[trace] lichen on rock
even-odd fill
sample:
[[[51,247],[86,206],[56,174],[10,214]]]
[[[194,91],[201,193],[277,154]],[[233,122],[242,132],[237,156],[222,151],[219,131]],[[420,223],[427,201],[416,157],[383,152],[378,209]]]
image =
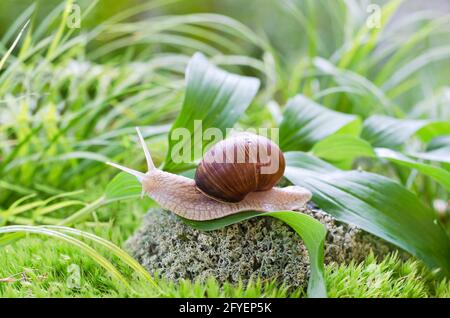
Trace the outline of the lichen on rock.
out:
[[[276,280],[290,287],[305,287],[309,276],[309,260],[307,251],[300,238],[291,228],[279,220],[268,217],[250,219],[218,230],[205,232],[194,229],[186,225],[173,213],[159,209],[153,209],[146,215],[142,227],[127,241],[127,247],[135,258],[150,272],[157,272],[164,278],[175,281],[182,278],[205,280],[211,276],[221,283],[226,282],[234,283],[241,282],[245,283],[250,279]],[[389,251],[389,247],[370,235],[352,226],[341,224],[322,211],[309,208],[304,212],[314,217],[324,224],[328,230],[325,246],[325,263],[333,261],[339,263],[353,261],[360,262],[371,250],[377,255],[384,255]]]

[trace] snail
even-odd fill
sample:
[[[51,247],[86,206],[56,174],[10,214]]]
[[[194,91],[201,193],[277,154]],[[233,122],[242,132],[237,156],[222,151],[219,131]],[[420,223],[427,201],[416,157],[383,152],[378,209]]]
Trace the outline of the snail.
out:
[[[137,134],[146,158],[148,171],[144,173],[110,162],[108,164],[136,177],[142,185],[142,197],[145,193],[163,208],[169,210],[186,219],[201,221],[220,218],[233,214],[245,211],[256,211],[265,212],[302,209],[311,198],[311,192],[304,188],[296,186],[290,186],[282,188],[274,187],[283,175],[285,167],[284,155],[275,143],[264,137],[248,133],[240,133],[219,142],[206,152],[197,169],[194,180],[186,177],[163,171],[155,167],[140,130],[136,126]]]

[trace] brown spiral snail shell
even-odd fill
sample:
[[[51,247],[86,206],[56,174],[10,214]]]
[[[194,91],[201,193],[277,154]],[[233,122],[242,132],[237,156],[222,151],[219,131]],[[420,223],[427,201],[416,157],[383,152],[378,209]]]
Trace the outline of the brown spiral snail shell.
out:
[[[257,191],[265,191],[269,190],[280,180],[284,173],[285,167],[285,160],[283,154],[276,144],[264,137],[249,133],[239,133],[227,139],[220,141],[209,150],[201,161],[196,171],[195,180],[197,188],[206,195],[223,202],[238,202],[243,200],[249,193]]]

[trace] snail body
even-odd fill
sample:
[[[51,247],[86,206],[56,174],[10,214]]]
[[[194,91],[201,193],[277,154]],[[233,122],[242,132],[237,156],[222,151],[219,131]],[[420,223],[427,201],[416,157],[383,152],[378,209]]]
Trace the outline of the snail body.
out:
[[[264,175],[260,173],[263,166],[268,166],[271,162],[265,161],[262,165],[258,161],[232,167],[232,162],[227,162],[212,166],[207,156],[215,153],[228,142],[218,144],[207,153],[197,169],[195,180],[182,176],[163,171],[155,167],[140,131],[137,129],[138,135],[146,157],[148,168],[147,174],[112,163],[107,163],[134,176],[142,183],[142,191],[154,200],[163,208],[171,211],[178,215],[187,219],[200,221],[216,219],[244,211],[259,211],[264,212],[302,209],[311,198],[311,192],[304,188],[296,186],[280,188],[272,186],[281,178],[284,171],[284,156],[281,160],[278,147],[272,148],[281,165],[271,173]],[[233,184],[227,185],[219,182],[228,178],[239,178],[235,183],[250,181],[250,186],[246,186],[241,184],[237,193],[231,188]],[[246,135],[243,139],[243,143],[261,142],[259,136]],[[256,172],[252,180],[247,172],[238,173],[242,167]],[[248,154],[248,148],[230,147],[236,150],[245,150],[244,153]],[[207,173],[214,173],[218,175],[207,177]],[[235,143],[237,139],[230,138],[229,142]],[[219,190],[227,193],[217,196]],[[222,180],[219,177],[223,173]],[[262,140],[263,144],[268,141]]]

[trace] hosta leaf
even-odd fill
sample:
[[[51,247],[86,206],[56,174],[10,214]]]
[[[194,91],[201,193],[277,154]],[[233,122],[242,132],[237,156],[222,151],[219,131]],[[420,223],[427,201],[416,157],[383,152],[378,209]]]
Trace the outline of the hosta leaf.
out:
[[[400,165],[415,169],[424,174],[432,178],[444,186],[446,190],[450,192],[450,172],[438,167],[433,166],[429,164],[419,162],[412,159],[398,152],[385,148],[376,148],[376,153],[378,157],[386,159]]]
[[[411,153],[412,156],[423,159],[427,160],[436,161],[448,164],[450,164],[450,135],[448,136],[444,136],[438,137],[434,139],[428,144],[426,152],[417,152]]]
[[[298,94],[297,96],[289,100],[283,115],[283,119],[280,128],[280,146],[283,151],[294,150],[308,150],[317,142],[332,134],[339,133],[358,136],[361,129],[361,122],[358,116],[341,113],[328,109]]]
[[[450,134],[450,123],[426,120],[400,119],[379,115],[374,115],[365,120],[361,136],[368,141],[374,146],[378,147],[393,148],[398,148],[404,144],[411,136],[416,135],[424,142],[428,142],[436,136]]]
[[[300,212],[286,211],[264,213],[258,212],[247,212],[239,213],[219,219],[207,221],[195,221],[183,219],[185,223],[200,230],[208,231],[222,228],[229,225],[255,217],[266,216],[270,216],[278,219],[284,222],[292,228],[302,239],[309,252],[311,272],[308,288],[308,293],[309,297],[326,297],[326,290],[324,278],[324,242],[326,235],[326,229],[320,222],[313,218]]]
[[[374,157],[375,154],[370,144],[366,141],[358,137],[350,135],[344,135],[338,134],[336,135],[332,135],[320,141],[314,145],[311,151],[314,155],[334,164],[335,165],[341,167],[343,163],[352,163],[353,160],[358,157]]]
[[[181,111],[173,125],[169,134],[169,147],[164,166],[165,170],[173,171],[186,169],[186,164],[176,163],[172,153],[175,145],[182,150],[185,145],[191,151],[190,162],[203,156],[194,147],[205,146],[211,141],[202,141],[203,132],[209,128],[218,128],[225,137],[226,128],[231,128],[245,111],[256,94],[259,87],[259,79],[241,76],[227,72],[213,65],[200,53],[196,53],[189,62],[186,72],[186,90],[184,102]],[[188,130],[189,138],[174,141],[170,136],[178,129]],[[201,120],[201,126],[196,122]]]
[[[123,172],[118,173],[109,183],[106,188],[104,195],[107,201],[114,201],[126,199],[134,198],[138,197],[141,193],[142,187],[138,180],[133,176]]]
[[[425,152],[413,152],[409,154],[412,156],[418,158],[427,160],[440,162],[450,164],[450,146],[446,147],[445,147]]]
[[[450,147],[450,133],[449,135],[443,136],[438,137],[432,140],[427,146],[427,151],[431,151],[436,150],[443,148]]]
[[[417,134],[423,142],[430,142],[436,137],[437,137],[450,134],[450,121],[431,121],[426,125],[424,125],[421,129],[417,131]]]
[[[285,175],[293,183],[307,188],[313,192],[313,200],[325,211],[341,221],[358,226],[364,230],[398,246],[421,259],[432,269],[440,268],[445,275],[450,275],[450,244],[445,232],[436,220],[436,214],[412,193],[399,184],[390,179],[376,174],[359,171],[342,171],[320,160],[302,152],[291,152],[286,154],[287,165]],[[315,163],[318,169],[310,169]]]

